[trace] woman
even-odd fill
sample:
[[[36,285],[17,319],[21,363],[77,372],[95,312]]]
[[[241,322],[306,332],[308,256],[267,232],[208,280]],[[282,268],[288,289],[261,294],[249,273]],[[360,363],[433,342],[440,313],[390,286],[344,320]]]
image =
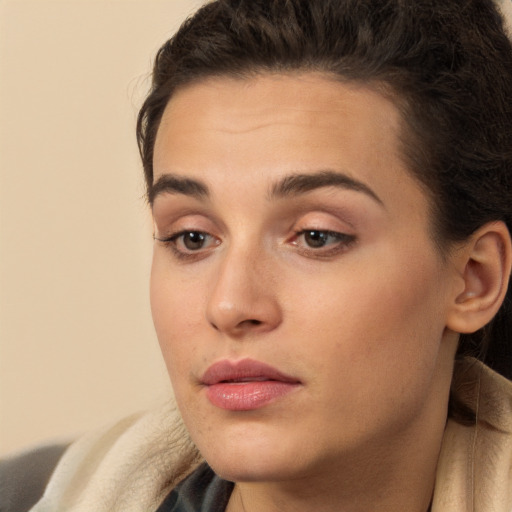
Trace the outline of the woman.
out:
[[[131,419],[74,443],[64,456],[35,511],[301,511],[512,511],[512,384],[490,367],[510,377],[512,368],[510,295],[512,198],[512,48],[496,6],[489,0],[445,1],[295,0],[217,0],[202,7],[158,53],[153,73],[153,87],[139,115],[138,137],[154,221],[155,244],[151,283],[151,303],[156,330],[176,395],[179,414],[171,408]]]

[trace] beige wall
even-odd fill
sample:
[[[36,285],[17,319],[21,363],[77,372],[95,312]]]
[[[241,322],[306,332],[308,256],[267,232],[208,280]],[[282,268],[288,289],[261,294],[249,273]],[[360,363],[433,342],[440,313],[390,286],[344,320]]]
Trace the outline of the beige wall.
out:
[[[138,105],[148,85],[147,75],[154,52],[201,0],[134,1],[120,0],[78,0],[44,1],[0,0],[0,455],[40,442],[70,438],[130,412],[156,404],[168,395],[169,388],[150,320],[147,289],[151,244],[149,216],[143,198],[143,185],[134,136],[134,122]]]

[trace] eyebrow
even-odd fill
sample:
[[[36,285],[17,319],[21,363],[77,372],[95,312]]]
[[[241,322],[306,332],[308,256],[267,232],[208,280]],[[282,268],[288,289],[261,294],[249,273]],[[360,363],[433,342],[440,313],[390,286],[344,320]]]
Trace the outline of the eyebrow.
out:
[[[363,193],[384,207],[383,202],[371,188],[362,182],[349,176],[343,172],[331,170],[323,170],[315,173],[297,173],[286,176],[271,187],[269,194],[269,200],[296,196],[307,193],[320,188],[335,187]],[[149,204],[153,205],[155,198],[159,195],[165,193],[186,195],[198,199],[203,199],[211,196],[208,186],[202,181],[173,174],[164,174],[149,188],[148,197]]]
[[[150,186],[148,193],[148,200],[150,205],[153,205],[155,198],[159,195],[165,193],[180,194],[200,199],[210,196],[208,187],[206,184],[198,180],[179,176],[174,174],[164,174],[154,183]]]
[[[335,187],[360,192],[367,195],[382,206],[384,206],[383,202],[377,194],[366,184],[342,172],[328,169],[313,173],[303,173],[293,174],[285,177],[274,185],[271,189],[270,194],[271,199],[288,197],[300,195],[320,188],[329,187]]]

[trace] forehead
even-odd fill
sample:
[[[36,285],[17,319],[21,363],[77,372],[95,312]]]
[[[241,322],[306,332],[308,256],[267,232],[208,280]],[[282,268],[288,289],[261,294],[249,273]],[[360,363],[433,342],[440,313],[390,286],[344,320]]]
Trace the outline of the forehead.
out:
[[[387,114],[396,113],[394,105],[378,91],[383,87],[351,81],[343,81],[334,75],[314,72],[293,72],[288,73],[262,73],[239,78],[229,76],[211,77],[194,82],[176,90],[166,108],[166,115],[179,112],[181,108],[191,107],[190,99],[196,105],[211,109],[232,110],[244,115],[263,110],[267,107],[279,107],[279,109],[296,110],[303,108],[313,111],[329,112],[349,109],[351,105],[361,106],[361,101],[377,114],[385,108]],[[258,98],[258,102],[252,102],[250,98]],[[222,100],[227,99],[227,104]]]
[[[422,192],[403,162],[400,145],[401,116],[394,104],[377,90],[357,84],[341,82],[324,75],[308,73],[293,75],[262,75],[243,80],[224,77],[207,80],[187,86],[177,92],[167,105],[157,135],[154,156],[154,181],[166,174],[180,175],[200,180],[215,187],[253,194],[260,188],[269,189],[274,182],[291,173],[304,173],[328,169],[339,170],[350,177],[368,185],[383,201],[397,201],[396,188],[410,187],[414,193],[424,199]]]
[[[371,139],[372,145],[383,144],[389,149],[396,147],[396,136],[400,131],[401,119],[394,104],[374,89],[357,84],[341,82],[328,75],[312,73],[289,75],[265,74],[246,79],[237,79],[226,77],[212,78],[184,87],[175,93],[166,107],[157,135],[155,152],[158,153],[162,146],[171,143],[173,138],[182,139],[209,131],[223,132],[229,135],[246,134],[257,136],[259,131],[272,126],[284,135],[291,126],[300,127],[312,135],[316,128],[327,128],[334,127],[338,130],[357,128],[357,133],[367,140]]]

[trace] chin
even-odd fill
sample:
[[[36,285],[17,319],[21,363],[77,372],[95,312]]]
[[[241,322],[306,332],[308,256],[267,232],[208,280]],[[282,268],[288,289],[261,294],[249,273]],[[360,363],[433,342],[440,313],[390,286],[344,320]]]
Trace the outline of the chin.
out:
[[[238,437],[232,432],[218,437],[198,446],[205,459],[218,476],[226,480],[236,482],[279,481],[279,480],[294,479],[307,472],[307,457],[301,450],[304,445],[304,442],[295,442],[290,433],[261,431],[260,429],[247,429],[244,433],[240,432]]]
[[[213,459],[207,461],[217,475],[226,480],[234,482],[254,482],[277,481],[296,478],[301,471],[295,465],[290,458],[286,459],[280,457],[270,456],[250,457],[252,458],[243,457],[236,459],[234,457],[218,460]]]

